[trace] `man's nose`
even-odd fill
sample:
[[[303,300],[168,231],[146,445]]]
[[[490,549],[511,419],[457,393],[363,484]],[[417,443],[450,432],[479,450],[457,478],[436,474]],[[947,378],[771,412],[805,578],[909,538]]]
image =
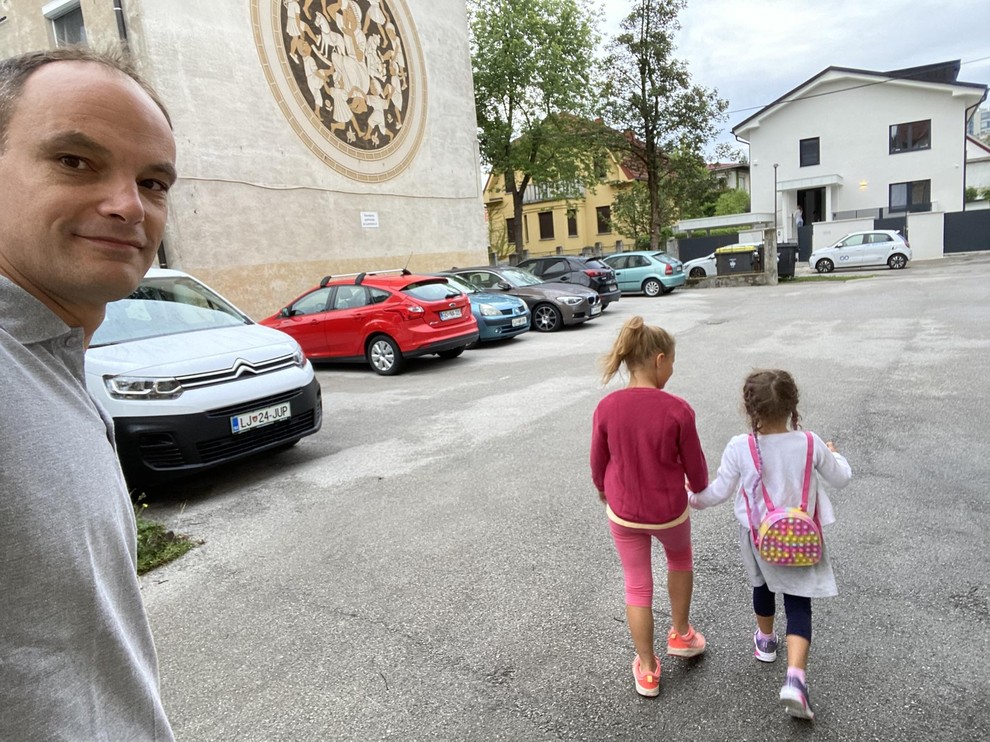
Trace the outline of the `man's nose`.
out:
[[[145,213],[145,207],[140,188],[135,179],[117,178],[105,184],[105,189],[98,207],[100,213],[105,216],[119,219],[127,223],[140,223],[144,221]]]

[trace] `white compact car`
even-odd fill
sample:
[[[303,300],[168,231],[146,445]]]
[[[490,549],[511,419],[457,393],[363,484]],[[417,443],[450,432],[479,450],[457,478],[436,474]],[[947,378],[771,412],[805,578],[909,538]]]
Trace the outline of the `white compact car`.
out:
[[[892,269],[902,269],[913,258],[908,240],[896,230],[873,230],[850,233],[829,247],[820,248],[812,252],[808,266],[820,273],[830,273],[836,268],[848,268],[887,265]]]
[[[683,263],[683,271],[691,278],[703,278],[717,275],[716,257],[714,252],[707,256],[687,261]]]
[[[86,354],[86,380],[89,391],[114,419],[118,455],[130,485],[159,483],[174,476],[204,469],[266,450],[288,446],[321,429],[322,401],[319,383],[296,341],[279,331],[257,324],[218,294],[188,274],[174,270],[152,268],[131,296],[108,305],[105,321],[95,333]]]

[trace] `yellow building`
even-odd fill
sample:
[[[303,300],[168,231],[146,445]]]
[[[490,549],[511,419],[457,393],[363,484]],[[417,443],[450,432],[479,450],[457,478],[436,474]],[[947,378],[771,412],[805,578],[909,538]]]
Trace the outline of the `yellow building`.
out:
[[[602,170],[599,185],[588,189],[578,184],[530,184],[526,190],[523,203],[522,228],[524,255],[515,255],[515,226],[512,197],[505,191],[504,176],[493,174],[488,177],[484,191],[484,198],[488,216],[490,252],[502,259],[536,257],[552,254],[597,255],[635,248],[633,239],[616,231],[611,223],[611,210],[616,194],[625,188],[631,187],[637,176],[631,167],[610,156]]]

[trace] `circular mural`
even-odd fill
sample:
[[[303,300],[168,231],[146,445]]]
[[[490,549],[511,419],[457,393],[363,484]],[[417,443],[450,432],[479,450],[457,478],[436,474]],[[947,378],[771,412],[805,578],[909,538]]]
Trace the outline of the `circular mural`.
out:
[[[257,48],[270,88],[292,127],[308,147],[329,166],[356,181],[375,182],[393,178],[408,166],[420,144],[426,117],[426,85],[422,54],[413,22],[402,0],[252,0],[251,11]]]

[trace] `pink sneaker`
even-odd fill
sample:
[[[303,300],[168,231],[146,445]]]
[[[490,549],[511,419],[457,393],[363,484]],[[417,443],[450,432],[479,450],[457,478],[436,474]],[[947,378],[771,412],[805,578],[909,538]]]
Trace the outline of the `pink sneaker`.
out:
[[[659,683],[661,668],[659,658],[654,657],[656,668],[654,672],[641,672],[640,667],[640,660],[637,654],[632,666],[636,689],[637,693],[646,697],[656,697],[659,693]]]
[[[668,635],[668,639],[667,654],[682,657],[693,657],[701,654],[705,651],[706,645],[706,641],[703,635],[695,630],[693,626],[689,626],[689,630],[685,635],[680,635],[672,628]]]

